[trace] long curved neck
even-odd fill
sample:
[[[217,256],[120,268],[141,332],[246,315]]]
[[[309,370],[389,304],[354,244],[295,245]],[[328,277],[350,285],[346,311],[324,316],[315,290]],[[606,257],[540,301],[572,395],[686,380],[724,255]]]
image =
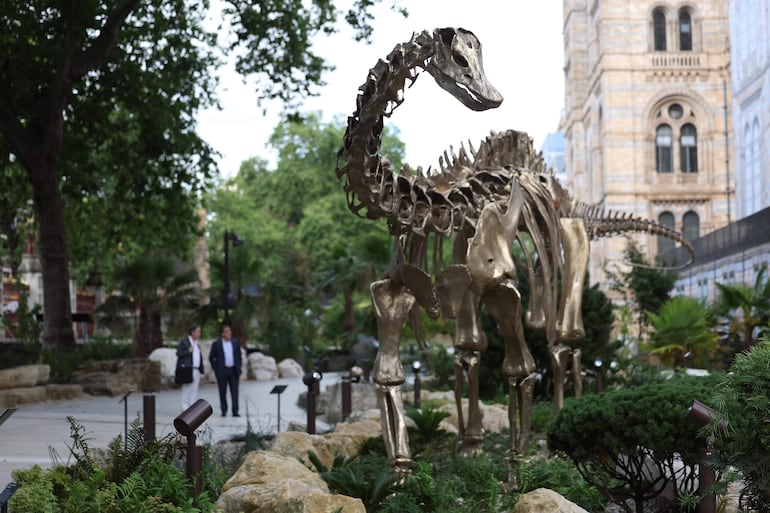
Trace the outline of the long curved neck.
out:
[[[350,210],[359,215],[363,208],[367,218],[381,218],[393,212],[389,202],[381,200],[384,188],[393,186],[393,171],[388,160],[380,152],[384,117],[388,117],[403,101],[403,93],[408,79],[411,86],[420,71],[416,68],[424,69],[427,63],[434,55],[434,38],[428,31],[419,33],[415,33],[408,42],[397,45],[385,60],[380,60],[369,72],[367,80],[359,89],[356,111],[348,118],[348,125],[344,138],[344,145],[338,153],[336,175],[344,184]]]

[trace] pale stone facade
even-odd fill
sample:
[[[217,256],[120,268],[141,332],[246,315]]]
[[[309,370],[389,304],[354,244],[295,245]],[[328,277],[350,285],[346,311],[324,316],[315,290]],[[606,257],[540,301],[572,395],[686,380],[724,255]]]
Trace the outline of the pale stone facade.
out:
[[[730,9],[733,103],[735,142],[735,202],[736,218],[741,219],[770,206],[770,145],[768,141],[770,134],[770,40],[767,36],[770,25],[770,11],[766,0],[730,0]]]
[[[610,0],[564,0],[565,108],[561,126],[567,141],[567,184],[576,199],[614,211],[634,213],[681,230],[691,239],[723,226],[728,222],[732,136],[728,7],[723,0],[676,1]],[[591,241],[590,281],[605,283],[604,262],[621,263],[626,241],[622,237]],[[650,236],[637,237],[650,258],[669,247]]]

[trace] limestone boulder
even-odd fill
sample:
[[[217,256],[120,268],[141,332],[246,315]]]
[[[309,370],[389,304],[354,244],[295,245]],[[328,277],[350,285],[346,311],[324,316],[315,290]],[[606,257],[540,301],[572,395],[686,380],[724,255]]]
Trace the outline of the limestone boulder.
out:
[[[16,403],[12,405],[9,404],[9,407],[13,407],[17,405],[38,403],[46,400],[46,387],[42,386],[34,386],[32,387],[24,387],[9,389],[7,389],[0,391],[9,403],[14,402]]]
[[[162,347],[152,351],[148,358],[150,361],[157,362],[160,367],[160,382],[163,387],[171,387],[175,385],[174,380],[177,359],[176,354],[176,349],[172,348]]]
[[[554,491],[544,488],[540,488],[522,495],[511,513],[589,513],[584,509],[569,501]]]
[[[290,359],[285,359],[278,363],[277,368],[279,377],[284,378],[291,378],[300,377],[304,375],[304,370],[300,364],[296,360],[288,358]]]
[[[71,383],[81,385],[85,393],[93,395],[105,396],[120,396],[130,391],[159,390],[161,386],[161,376],[159,363],[145,358],[132,358],[134,359],[113,360],[90,362],[81,365],[73,374]]]
[[[68,400],[80,398],[83,396],[83,389],[81,385],[71,384],[50,384],[45,387],[46,396],[46,400]]]
[[[48,383],[50,375],[50,366],[46,365],[24,365],[8,369],[0,370],[0,389],[5,389],[31,387]]]
[[[336,429],[332,432],[321,435],[310,435],[304,432],[295,432],[289,431],[277,433],[270,451],[301,461],[309,462],[308,453],[312,452],[316,454],[321,462],[328,467],[332,466],[335,456],[341,456],[347,458],[352,458],[358,454],[361,446],[367,438],[381,436],[382,432],[380,422],[375,420],[365,420],[358,422],[337,424]]]
[[[509,424],[507,407],[497,404],[488,405],[481,403],[480,408],[482,416],[482,426],[485,431],[498,433],[508,428]],[[446,412],[450,415],[442,421],[441,427],[451,433],[458,433],[458,420],[457,409],[454,404],[446,404],[439,407],[438,410]],[[468,418],[468,403],[467,399],[462,399],[463,416],[464,420]]]
[[[295,458],[286,456],[270,451],[255,451],[246,455],[239,469],[225,484],[215,506],[216,511],[224,513],[236,513],[248,511],[272,512],[291,511],[310,513],[322,511],[336,511],[341,507],[344,512],[366,513],[361,500],[330,493],[328,487],[320,475],[303,465]]]
[[[327,421],[333,423],[340,422],[342,418],[342,383],[337,382],[327,386],[324,391],[319,397],[318,409],[323,412]],[[370,383],[358,382],[360,383],[351,383],[351,411],[363,411],[379,407],[375,386]]]
[[[255,352],[248,355],[248,371],[247,378],[262,381],[277,379],[279,375],[275,359],[260,352]]]

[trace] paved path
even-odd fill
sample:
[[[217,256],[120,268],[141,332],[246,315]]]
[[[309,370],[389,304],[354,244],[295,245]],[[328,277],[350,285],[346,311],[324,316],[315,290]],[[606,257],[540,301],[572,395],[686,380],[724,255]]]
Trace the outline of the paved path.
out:
[[[126,410],[129,426],[137,417],[143,422],[144,393],[139,392],[128,395],[124,404],[121,397],[100,397],[86,396],[76,400],[54,401],[31,405],[22,405],[0,427],[0,492],[12,480],[11,473],[14,469],[31,467],[34,463],[48,468],[56,461],[68,463],[71,443],[70,426],[66,417],[71,416],[85,428],[85,435],[91,447],[104,447],[117,436],[124,433]],[[198,441],[203,444],[209,431],[211,443],[245,433],[248,419],[254,432],[275,432],[278,419],[279,395],[269,393],[277,385],[288,385],[280,398],[280,418],[281,430],[285,430],[289,422],[296,421],[304,424],[307,419],[306,411],[297,405],[298,396],[307,389],[300,378],[288,378],[269,381],[240,381],[240,418],[221,417],[216,384],[205,384],[200,386],[199,397],[210,403],[214,413],[198,431]],[[156,437],[176,432],[172,421],[181,412],[179,388],[155,393]],[[321,384],[322,389],[340,380],[340,376],[334,373],[326,373]]]

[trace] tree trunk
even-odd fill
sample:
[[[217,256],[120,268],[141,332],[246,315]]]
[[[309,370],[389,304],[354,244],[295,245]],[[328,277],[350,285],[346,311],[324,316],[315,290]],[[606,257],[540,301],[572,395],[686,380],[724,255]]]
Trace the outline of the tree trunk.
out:
[[[58,186],[58,169],[37,169],[29,171],[33,188],[33,196],[36,210],[39,216],[39,245],[41,261],[43,285],[43,315],[44,319],[43,342],[45,348],[69,349],[75,346],[76,341],[74,335],[71,312],[69,258],[63,214],[62,198]],[[57,166],[55,162],[45,159],[41,166]]]

